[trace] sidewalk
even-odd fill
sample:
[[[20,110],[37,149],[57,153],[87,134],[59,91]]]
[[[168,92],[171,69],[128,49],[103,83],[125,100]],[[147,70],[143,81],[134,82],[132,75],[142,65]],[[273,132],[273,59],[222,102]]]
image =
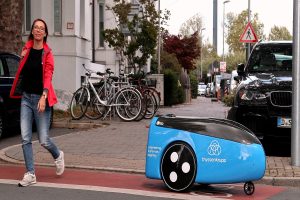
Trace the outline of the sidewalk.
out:
[[[53,138],[55,142],[65,153],[65,157],[66,167],[70,168],[89,169],[104,170],[135,173],[144,173],[146,148],[149,120],[144,120],[137,122],[123,122],[116,118],[111,120],[105,121],[98,120],[94,121],[83,120],[77,121],[67,120],[59,121],[55,121],[54,126],[74,128],[90,128],[87,130],[77,131],[73,133]],[[267,157],[267,167],[265,177],[259,182],[262,183],[275,185],[294,186],[300,187],[300,168],[291,166],[291,161],[290,157]],[[191,101],[193,103],[176,106],[169,108],[160,108],[159,114],[167,114],[171,113],[176,115],[187,116],[210,117],[224,118],[229,108],[218,102],[213,102],[208,98],[202,97]],[[0,158],[9,162],[19,164],[23,164],[23,155],[21,145],[17,145],[6,148],[0,151]],[[53,161],[49,153],[42,148],[36,140],[33,144],[35,160],[35,165],[50,166],[54,166]]]

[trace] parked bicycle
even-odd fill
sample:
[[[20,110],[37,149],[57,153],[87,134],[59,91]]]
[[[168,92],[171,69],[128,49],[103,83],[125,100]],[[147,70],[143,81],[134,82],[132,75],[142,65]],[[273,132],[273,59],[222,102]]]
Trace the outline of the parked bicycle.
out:
[[[121,83],[117,83],[108,80],[114,80],[107,77],[109,77],[107,73],[95,72],[89,69],[85,68],[85,65],[83,64],[84,69],[86,70],[84,83],[74,94],[71,101],[70,108],[71,115],[73,119],[81,119],[84,115],[88,116],[92,118],[98,118],[103,117],[103,120],[107,115],[112,113],[114,109],[120,118],[125,121],[131,121],[136,119],[140,115],[142,108],[142,98],[139,92],[134,88],[128,86],[123,88]],[[92,83],[91,76],[93,74],[97,74],[101,80],[98,85]]]
[[[142,113],[143,117],[147,119],[151,119],[156,113],[159,108],[161,100],[160,92],[158,92],[155,88],[156,84],[156,80],[150,79],[148,79],[146,75],[142,73],[138,75],[129,75],[130,83],[139,90],[143,97],[145,104],[145,105],[142,109]]]

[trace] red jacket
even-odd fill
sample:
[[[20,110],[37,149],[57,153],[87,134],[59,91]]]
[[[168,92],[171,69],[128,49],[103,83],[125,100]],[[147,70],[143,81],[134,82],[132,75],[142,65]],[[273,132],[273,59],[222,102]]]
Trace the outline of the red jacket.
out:
[[[44,89],[48,89],[48,102],[49,106],[52,106],[57,103],[57,98],[52,84],[52,80],[54,69],[54,60],[53,55],[49,46],[45,43],[44,42],[43,49],[44,49],[42,57],[43,75],[43,87]],[[33,40],[29,40],[25,45],[23,49],[24,50],[28,49],[27,50],[26,55],[21,59],[16,76],[13,83],[10,93],[10,97],[13,98],[21,98],[22,94],[21,88],[20,85],[22,78],[20,75],[25,63],[26,63],[30,50],[33,46]]]

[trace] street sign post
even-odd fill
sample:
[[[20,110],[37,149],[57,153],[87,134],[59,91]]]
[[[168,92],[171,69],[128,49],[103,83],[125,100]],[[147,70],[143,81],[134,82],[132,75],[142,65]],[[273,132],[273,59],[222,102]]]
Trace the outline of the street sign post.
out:
[[[258,42],[258,40],[254,30],[250,22],[247,22],[249,23],[245,26],[247,27],[245,28],[243,33],[240,37],[240,42],[247,43],[254,43]]]
[[[223,63],[221,60],[220,65],[220,72],[226,72],[226,62],[223,61]]]
[[[299,34],[300,30],[300,0],[294,0],[293,21],[293,67],[292,71],[293,75],[293,96],[292,103],[293,101],[292,112],[292,120],[291,145],[291,162],[293,166],[300,166],[300,116],[299,118],[300,106],[299,102],[300,98],[300,91],[299,93],[300,85],[300,78],[299,80],[300,74],[300,55],[299,57],[300,51],[300,44],[299,46],[300,38]]]

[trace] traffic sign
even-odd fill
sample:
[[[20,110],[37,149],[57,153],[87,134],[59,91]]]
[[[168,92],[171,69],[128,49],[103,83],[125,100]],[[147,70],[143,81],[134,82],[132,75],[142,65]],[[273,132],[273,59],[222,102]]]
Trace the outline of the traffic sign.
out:
[[[254,30],[250,22],[248,22],[244,31],[240,38],[240,42],[249,43],[253,43],[258,42],[258,40]]]
[[[220,72],[226,72],[226,62],[223,61],[223,63],[221,60],[220,65]]]

